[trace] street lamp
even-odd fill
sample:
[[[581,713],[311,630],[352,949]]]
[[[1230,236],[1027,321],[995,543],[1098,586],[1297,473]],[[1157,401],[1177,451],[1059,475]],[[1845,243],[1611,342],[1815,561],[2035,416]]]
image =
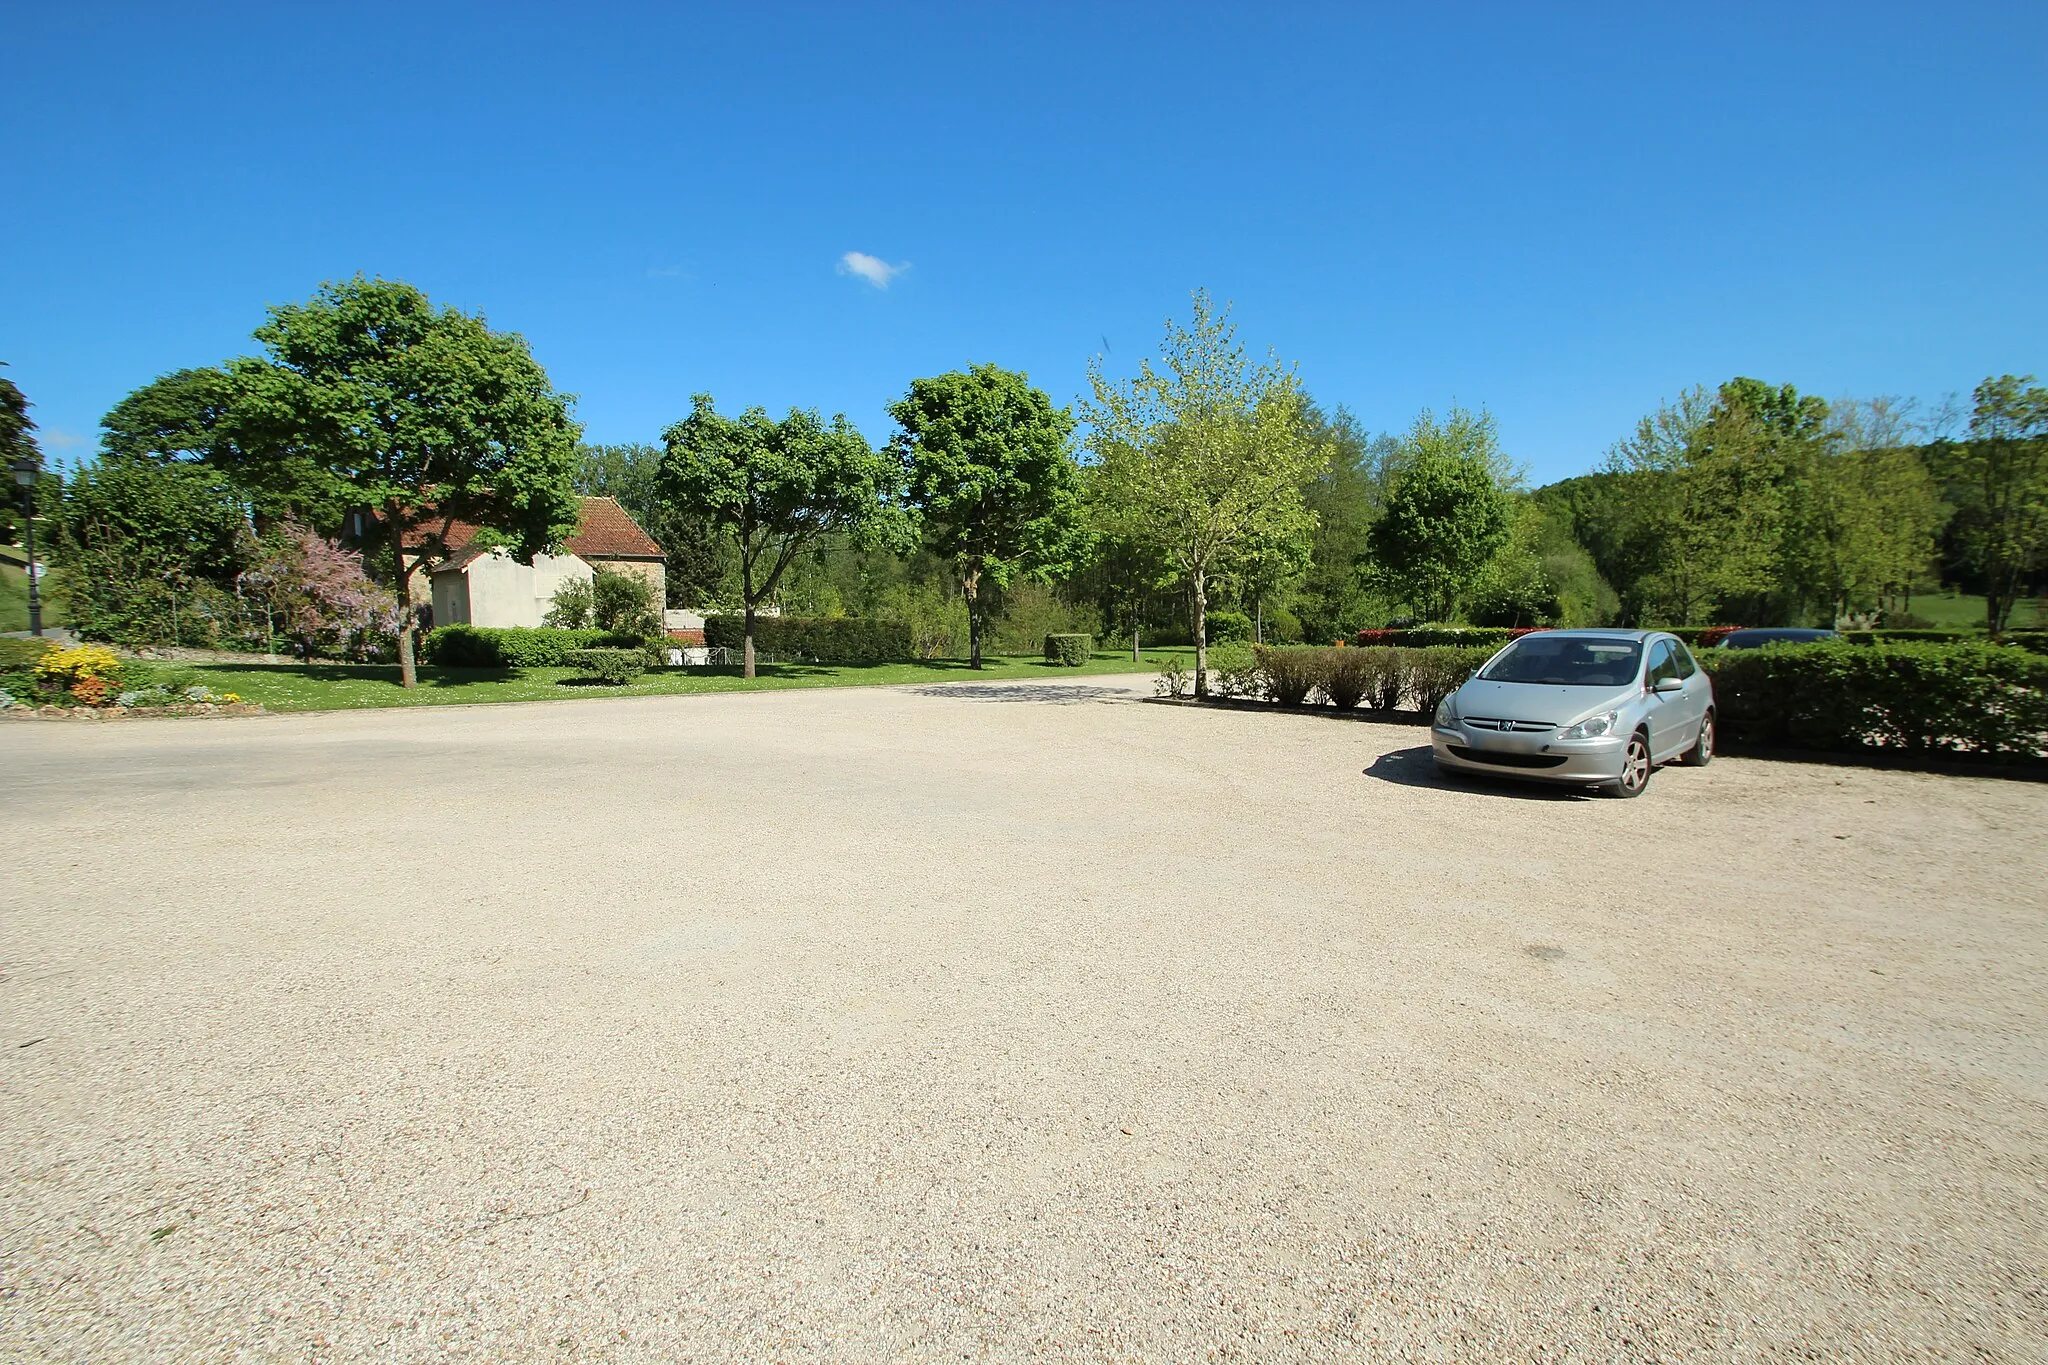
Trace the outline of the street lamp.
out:
[[[39,637],[43,634],[33,527],[34,517],[34,489],[41,472],[39,463],[33,455],[23,454],[11,466],[15,482],[24,490],[28,592],[27,605],[31,635]]]

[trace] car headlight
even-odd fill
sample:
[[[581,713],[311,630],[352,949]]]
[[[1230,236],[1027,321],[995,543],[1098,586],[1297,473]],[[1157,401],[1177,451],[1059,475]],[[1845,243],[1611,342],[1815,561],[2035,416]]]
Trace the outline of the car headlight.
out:
[[[1436,708],[1434,725],[1440,728],[1453,728],[1457,719],[1453,694],[1445,697]]]
[[[1614,730],[1619,718],[1618,711],[1609,711],[1583,720],[1563,730],[1559,737],[1563,739],[1587,739],[1608,735]]]

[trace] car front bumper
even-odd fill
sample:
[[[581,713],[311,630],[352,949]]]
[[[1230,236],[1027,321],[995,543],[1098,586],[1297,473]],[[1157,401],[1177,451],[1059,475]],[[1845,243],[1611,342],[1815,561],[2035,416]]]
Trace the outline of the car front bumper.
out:
[[[1552,734],[1524,735],[1488,733],[1432,726],[1431,739],[1435,761],[1443,768],[1459,772],[1578,784],[1613,782],[1621,776],[1627,739],[1621,734],[1582,740],[1560,740]]]

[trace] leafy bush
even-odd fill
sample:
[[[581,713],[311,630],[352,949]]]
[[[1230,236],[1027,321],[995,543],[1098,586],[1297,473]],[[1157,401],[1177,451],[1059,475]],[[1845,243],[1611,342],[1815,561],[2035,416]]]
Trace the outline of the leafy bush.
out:
[[[1243,612],[1225,609],[1209,611],[1205,615],[1206,639],[1210,644],[1249,641],[1255,632],[1251,618]]]
[[[561,582],[552,597],[542,623],[544,628],[578,630],[591,628],[594,620],[594,596],[590,579],[570,578]]]
[[[596,647],[641,648],[644,642],[638,638],[594,629],[571,630],[542,627],[489,628],[457,624],[435,628],[427,634],[422,655],[426,661],[439,667],[466,668],[566,667],[570,652]]]
[[[1266,695],[1284,705],[1298,705],[1314,693],[1344,710],[1368,700],[1374,710],[1391,711],[1405,708],[1424,714],[1432,713],[1442,698],[1459,686],[1495,652],[1492,646],[1436,646],[1418,649],[1378,647],[1304,648],[1258,648],[1257,654],[1265,682]]]
[[[1049,634],[1044,637],[1044,653],[1046,662],[1062,666],[1078,667],[1088,662],[1093,652],[1093,638],[1089,634]]]
[[[1268,642],[1282,644],[1299,644],[1304,638],[1303,623],[1297,614],[1285,608],[1276,608],[1265,613],[1263,618],[1264,634]]]
[[[2026,651],[1978,643],[1889,642],[1867,645],[1836,641],[1807,645],[1780,645],[1745,651],[1715,651],[1698,656],[1713,675],[1720,728],[1731,739],[1764,745],[1831,751],[1949,752],[1999,758],[2040,757],[2048,747],[2048,659]]]
[[[0,638],[0,671],[26,666],[32,668],[45,653],[56,647],[49,639],[30,638],[26,639]]]
[[[1372,710],[1388,712],[1398,710],[1409,686],[1411,672],[1405,651],[1391,648],[1366,648],[1351,650],[1364,674],[1364,701]]]
[[[1321,655],[1326,651],[1311,647],[1259,647],[1254,650],[1267,696],[1282,705],[1299,707],[1320,684],[1322,671]]]
[[[1369,689],[1372,670],[1362,651],[1345,646],[1322,651],[1320,689],[1326,700],[1341,711],[1356,708]]]
[[[1208,652],[1208,663],[1212,673],[1211,688],[1216,694],[1224,696],[1249,696],[1263,694],[1264,678],[1254,647],[1242,642],[1228,642],[1212,647]]]
[[[1408,691],[1417,713],[1431,715],[1442,700],[1465,682],[1496,651],[1494,646],[1467,647],[1438,645],[1410,651]]]
[[[904,622],[860,617],[826,618],[758,617],[755,624],[756,650],[781,658],[838,664],[891,663],[912,657],[910,629]],[[704,627],[707,646],[736,650],[743,647],[744,619],[738,614],[709,616]]]
[[[609,685],[623,685],[647,670],[646,649],[637,647],[594,647],[571,651],[565,661],[566,666]]]
[[[117,685],[124,680],[124,666],[121,658],[111,650],[99,645],[83,644],[74,646],[49,650],[40,657],[35,666],[37,682],[45,688],[75,692],[83,684]]]
[[[1180,698],[1188,695],[1192,686],[1192,672],[1188,662],[1177,656],[1170,656],[1165,659],[1150,661],[1160,664],[1161,670],[1155,681],[1155,694],[1165,698]]]

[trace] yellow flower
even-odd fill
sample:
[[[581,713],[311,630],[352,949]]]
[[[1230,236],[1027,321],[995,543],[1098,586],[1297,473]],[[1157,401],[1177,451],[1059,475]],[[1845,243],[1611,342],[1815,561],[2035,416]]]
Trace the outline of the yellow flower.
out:
[[[37,663],[37,675],[39,680],[68,688],[84,681],[120,673],[121,659],[108,648],[89,644],[47,651]]]

